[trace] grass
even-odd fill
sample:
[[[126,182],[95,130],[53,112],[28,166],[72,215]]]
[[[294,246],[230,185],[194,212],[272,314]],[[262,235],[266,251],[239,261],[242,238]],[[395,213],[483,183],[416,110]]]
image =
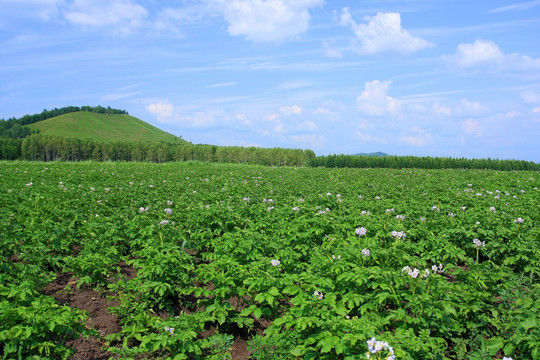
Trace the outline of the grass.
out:
[[[153,126],[133,116],[116,114],[104,114],[81,111],[65,114],[29,125],[30,128],[39,130],[41,134],[55,136],[108,141],[128,140],[133,141],[162,141],[167,142],[184,141],[177,137]]]

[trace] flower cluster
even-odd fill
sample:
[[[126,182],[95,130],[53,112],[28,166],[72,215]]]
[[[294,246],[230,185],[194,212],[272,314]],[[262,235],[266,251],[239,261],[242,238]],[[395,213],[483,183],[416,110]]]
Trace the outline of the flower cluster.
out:
[[[405,220],[405,216],[403,215],[396,215],[396,219],[403,221]]]
[[[406,238],[407,234],[402,231],[392,231],[391,234],[394,237],[398,240],[400,240]]]
[[[443,264],[441,262],[438,266],[436,265],[432,265],[432,271],[435,273],[442,273],[444,272],[443,268]]]
[[[384,351],[388,351],[388,355],[385,360],[395,360],[394,350],[387,342],[381,341],[377,341],[375,337],[374,337],[367,341],[369,352],[366,353],[366,357],[369,359],[371,358],[371,354],[375,354]]]
[[[362,210],[360,214],[363,216],[364,215],[368,215],[368,216],[370,215],[370,211],[368,210]]]
[[[362,249],[361,253],[365,256],[368,257],[370,256],[370,250],[368,249]]]
[[[273,210],[274,209],[276,208],[273,206],[271,206],[267,208],[267,212],[269,212]]]
[[[334,255],[332,255],[332,259],[335,260],[340,260],[341,259],[341,255],[338,255],[337,257]]]
[[[450,213],[449,211],[448,216],[452,218],[455,217],[455,214],[451,212]]]
[[[485,241],[481,241],[478,239],[473,239],[473,244],[474,242],[475,247],[485,247]]]
[[[298,211],[301,210],[297,207],[292,207],[292,211]]]
[[[323,293],[316,290],[314,293],[314,296],[318,296],[318,300],[320,300],[324,299],[324,295]]]
[[[440,212],[440,208],[436,207],[438,206],[434,206],[430,209],[437,212]]]
[[[263,198],[263,203],[268,203],[266,202],[273,203],[274,203],[274,200],[273,199],[269,199]]]
[[[496,208],[494,207],[490,207],[489,210],[494,213],[496,212]]]
[[[355,231],[355,232],[358,236],[362,236],[366,235],[367,231],[367,229],[363,227],[359,228],[358,227]]]
[[[271,260],[271,265],[274,267],[278,266],[280,263],[280,261],[275,259]]]
[[[243,201],[248,202],[250,201],[250,198],[249,197],[245,197],[244,196]]]
[[[139,212],[147,212],[148,211],[148,207],[140,207],[139,210]]]
[[[416,268],[412,269],[411,267],[407,266],[406,266],[402,269],[401,273],[402,273],[406,271],[409,276],[413,278],[417,278],[420,275],[421,278],[427,278],[430,274],[429,270],[427,269],[425,269],[423,274],[421,276],[420,274],[420,270]]]
[[[166,326],[165,325],[164,330],[168,332],[172,335],[174,333],[175,329],[174,327],[170,327]]]
[[[172,209],[168,208],[165,208],[164,210],[167,214],[171,215],[169,214],[172,214]]]
[[[516,223],[514,224],[518,224],[519,223],[520,224],[524,222],[524,219],[520,217],[512,222]]]
[[[158,224],[160,225],[164,225],[162,226],[169,224],[169,220],[165,220],[167,219],[163,220]]]

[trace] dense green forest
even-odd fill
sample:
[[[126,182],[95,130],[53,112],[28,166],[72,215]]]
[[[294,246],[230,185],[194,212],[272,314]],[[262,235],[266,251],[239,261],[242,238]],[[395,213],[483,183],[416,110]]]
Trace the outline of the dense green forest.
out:
[[[82,106],[48,110],[36,115],[26,115],[19,119],[0,120],[0,160],[56,161],[131,161],[150,162],[191,161],[256,164],[270,166],[291,166],[371,168],[475,169],[489,169],[509,171],[514,170],[540,170],[540,164],[535,162],[516,160],[482,159],[400,156],[338,155],[318,156],[311,150],[274,148],[266,148],[205,145],[195,145],[191,143],[135,141],[106,141],[45,135],[30,131],[26,125],[71,112],[84,111],[112,114],[127,114],[126,110],[120,110],[101,107]]]
[[[388,156],[350,155],[330,155],[328,156],[319,156],[310,161],[309,165],[313,167],[362,168],[391,168],[395,169],[406,168],[441,169],[488,169],[509,171],[514,170],[540,170],[540,164],[534,162],[518,160],[476,159],[440,157],[395,156],[387,155]]]

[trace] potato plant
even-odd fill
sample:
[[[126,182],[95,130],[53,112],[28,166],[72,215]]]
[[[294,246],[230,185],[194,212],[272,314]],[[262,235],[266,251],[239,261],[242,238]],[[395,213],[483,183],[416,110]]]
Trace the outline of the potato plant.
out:
[[[237,337],[243,334],[253,359],[360,359],[367,358],[404,359],[540,359],[539,298],[540,255],[539,173],[530,171],[382,169],[273,168],[258,166],[196,163],[55,163],[0,162],[0,338],[2,358],[68,358],[76,351],[65,344],[68,339],[98,334],[85,323],[88,313],[59,304],[42,290],[59,275],[70,274],[76,282],[71,291],[89,287],[116,301],[108,310],[117,315],[122,331],[101,339],[112,352],[125,359],[229,359]],[[135,276],[127,277],[125,267],[131,268]]]

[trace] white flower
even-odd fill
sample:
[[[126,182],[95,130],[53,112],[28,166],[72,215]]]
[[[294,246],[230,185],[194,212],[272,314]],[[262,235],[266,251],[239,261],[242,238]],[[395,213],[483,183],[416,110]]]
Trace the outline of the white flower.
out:
[[[405,220],[405,216],[403,215],[396,215],[396,219],[403,221]]]
[[[329,196],[333,195],[329,192],[325,195]]]
[[[485,241],[481,241],[478,239],[473,239],[473,244],[474,242],[475,247],[485,247]]]
[[[424,217],[420,217],[420,221],[426,221],[426,218]]]
[[[267,212],[273,211],[272,210],[276,207],[272,206],[267,208]]]
[[[341,194],[337,194],[336,196],[337,198],[341,198]]]
[[[271,260],[271,265],[274,267],[279,265],[280,263],[280,261],[275,259]]]
[[[517,224],[517,223],[521,223],[520,224],[524,222],[524,219],[520,217],[519,218],[513,221],[513,222]]]
[[[361,252],[364,256],[369,257],[370,255],[370,250],[368,249],[363,249]]]
[[[174,327],[170,327],[166,326],[165,325],[164,330],[170,333],[171,334],[173,334],[175,330],[175,328]]]
[[[503,357],[502,360],[514,360],[510,357]]]
[[[174,201],[167,200],[167,204],[168,206],[172,206],[173,202]]]
[[[366,235],[367,231],[367,229],[363,227],[359,228],[358,227],[355,231],[356,234],[360,236],[362,236]]]
[[[170,215],[171,213],[172,215],[172,209],[168,208],[165,208],[164,211],[165,212]]]
[[[293,206],[292,211],[298,211],[301,210],[297,207],[294,207]]]
[[[163,220],[158,224],[160,225],[164,225],[162,226],[169,224],[169,220],[165,220],[167,219]]]
[[[147,212],[148,211],[148,207],[140,207],[139,210],[139,212]]]
[[[449,211],[448,216],[452,218],[455,217],[455,214],[451,212],[450,213]]]
[[[386,209],[385,213],[388,214],[396,211],[392,208],[390,209]]]
[[[368,215],[368,216],[370,215],[370,211],[364,210],[362,210],[360,214],[363,216],[364,215]]]
[[[374,200],[375,199],[376,200],[380,200],[381,199],[380,196],[375,196]]]
[[[440,208],[436,207],[438,206],[434,206],[430,209],[437,212],[440,212]]]
[[[464,205],[463,207],[462,205],[461,210],[465,211],[467,209]]]
[[[248,202],[250,201],[250,198],[249,197],[245,197],[244,196],[243,201]]]
[[[392,231],[391,234],[394,237],[399,240],[406,238],[407,235],[402,231]]]
[[[496,212],[496,208],[494,207],[490,207],[489,210],[494,213]]]

